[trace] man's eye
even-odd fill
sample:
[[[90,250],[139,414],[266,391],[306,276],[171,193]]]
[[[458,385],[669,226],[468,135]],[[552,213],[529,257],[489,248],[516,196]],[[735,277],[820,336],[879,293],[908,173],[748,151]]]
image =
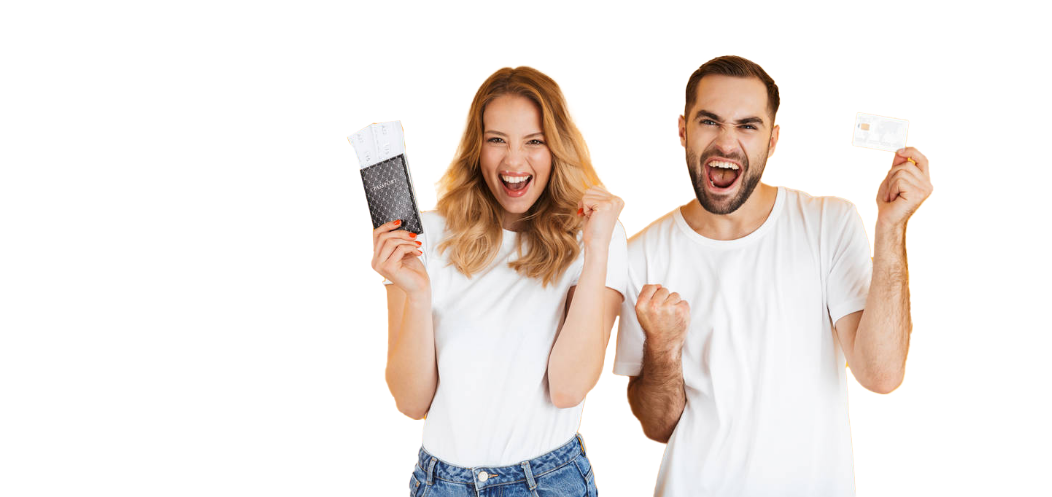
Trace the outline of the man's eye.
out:
[[[708,126],[714,125],[718,125],[719,124],[711,120],[706,119],[706,120],[701,121],[701,124]]]
[[[746,125],[742,125],[741,128],[749,130],[753,130],[757,129],[754,125],[748,124]]]

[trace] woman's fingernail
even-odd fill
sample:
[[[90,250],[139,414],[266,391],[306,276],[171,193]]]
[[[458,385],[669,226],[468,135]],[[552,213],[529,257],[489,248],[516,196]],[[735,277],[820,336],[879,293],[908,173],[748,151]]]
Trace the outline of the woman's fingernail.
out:
[[[409,234],[410,238],[416,238],[416,233],[410,232]]]
[[[578,215],[582,215],[583,213],[583,208],[579,208],[577,212]]]
[[[395,220],[394,223],[395,226],[399,226],[401,224],[401,220],[399,219],[400,220]]]
[[[419,246],[423,245],[422,244],[422,242],[418,241],[414,242]]]
[[[417,253],[417,255],[422,255],[422,251],[418,250],[416,251]]]

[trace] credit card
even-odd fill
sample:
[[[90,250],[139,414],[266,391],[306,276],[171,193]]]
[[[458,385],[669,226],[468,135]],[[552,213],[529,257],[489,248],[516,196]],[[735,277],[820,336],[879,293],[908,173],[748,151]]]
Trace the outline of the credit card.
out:
[[[894,152],[905,147],[908,133],[909,121],[905,120],[857,112],[853,134],[852,145],[862,147]]]

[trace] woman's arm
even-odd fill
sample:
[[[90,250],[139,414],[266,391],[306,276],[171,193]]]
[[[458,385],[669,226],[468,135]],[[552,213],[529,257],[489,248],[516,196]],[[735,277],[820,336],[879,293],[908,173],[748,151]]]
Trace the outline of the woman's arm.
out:
[[[422,419],[429,409],[437,387],[438,376],[431,308],[431,293],[413,298],[394,285],[387,285],[388,307],[388,349],[386,373],[386,381],[400,412],[413,419]]]
[[[618,319],[622,298],[621,293],[606,287],[606,269],[607,255],[605,246],[600,250],[585,249],[584,265],[577,285],[571,287],[566,299],[566,319],[555,337],[555,343],[548,358],[548,390],[553,404],[562,409],[580,404],[599,381],[606,363],[606,353],[614,320]]]

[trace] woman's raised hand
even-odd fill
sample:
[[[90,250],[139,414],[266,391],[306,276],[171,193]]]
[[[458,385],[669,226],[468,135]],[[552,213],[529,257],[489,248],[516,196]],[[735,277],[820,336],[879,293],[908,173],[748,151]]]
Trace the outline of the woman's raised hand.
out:
[[[596,185],[586,191],[579,205],[579,214],[587,217],[583,231],[583,242],[586,247],[591,247],[605,250],[609,245],[613,231],[619,215],[624,206],[623,200],[611,193],[601,186]]]
[[[408,294],[412,294],[429,290],[429,278],[425,267],[418,257],[422,254],[420,241],[416,240],[417,235],[411,232],[396,229],[401,225],[401,220],[396,220],[380,226],[373,231],[374,253],[372,261],[372,268]]]

